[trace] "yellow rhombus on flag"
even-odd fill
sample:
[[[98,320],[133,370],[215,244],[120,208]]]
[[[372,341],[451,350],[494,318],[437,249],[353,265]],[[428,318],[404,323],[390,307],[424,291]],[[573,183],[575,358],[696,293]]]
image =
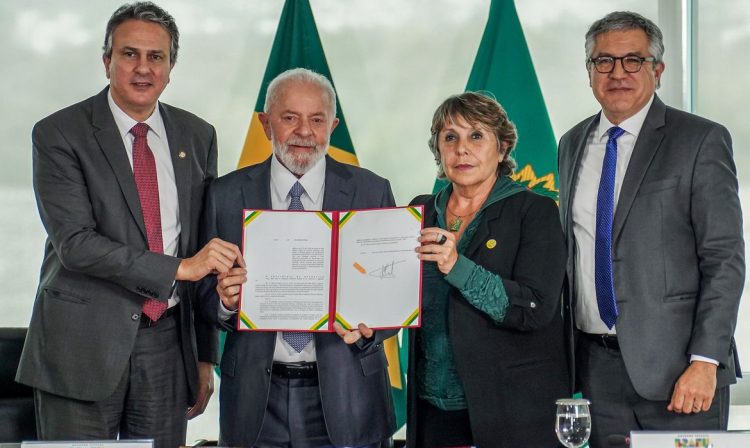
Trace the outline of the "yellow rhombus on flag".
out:
[[[262,162],[272,154],[272,147],[264,132],[257,114],[263,111],[267,87],[271,80],[286,70],[300,67],[312,70],[327,77],[335,87],[326,59],[309,2],[309,0],[286,0],[284,5],[271,52],[238,165],[239,168]],[[405,388],[406,346],[399,347],[398,338],[395,336],[385,341],[385,350],[389,365],[389,375],[391,382],[398,428],[404,425],[406,418],[406,392]],[[339,101],[337,111],[338,125],[332,134],[328,151],[329,155],[338,161],[354,165],[359,165]]]

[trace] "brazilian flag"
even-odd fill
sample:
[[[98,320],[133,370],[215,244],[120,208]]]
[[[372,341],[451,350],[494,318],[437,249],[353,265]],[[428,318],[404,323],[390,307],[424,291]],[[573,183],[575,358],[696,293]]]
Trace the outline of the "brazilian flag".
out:
[[[511,121],[515,123],[519,136],[517,145],[512,154],[518,165],[513,178],[535,192],[558,199],[557,176],[557,146],[547,110],[524,35],[513,0],[492,0],[488,20],[466,87],[466,91],[482,91],[491,93],[505,109]],[[435,185],[436,192],[446,183],[438,180]]]

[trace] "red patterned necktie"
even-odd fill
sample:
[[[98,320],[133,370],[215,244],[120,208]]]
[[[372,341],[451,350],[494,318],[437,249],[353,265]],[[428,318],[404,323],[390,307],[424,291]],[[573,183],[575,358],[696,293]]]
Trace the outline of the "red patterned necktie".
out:
[[[163,240],[161,223],[159,194],[155,158],[147,142],[148,125],[144,123],[138,123],[129,131],[134,135],[133,148],[133,169],[135,181],[139,197],[145,225],[149,250],[156,253],[163,253]],[[168,302],[160,301],[148,297],[143,306],[143,312],[154,322],[168,309]]]

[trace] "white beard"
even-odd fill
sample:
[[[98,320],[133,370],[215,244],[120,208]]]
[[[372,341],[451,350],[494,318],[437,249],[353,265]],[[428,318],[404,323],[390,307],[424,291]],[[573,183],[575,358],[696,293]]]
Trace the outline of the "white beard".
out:
[[[277,141],[273,135],[271,135],[271,140],[274,154],[279,160],[288,170],[297,175],[303,175],[323,157],[326,153],[330,141],[326,141],[324,145],[316,146],[314,140],[308,140],[292,137],[286,142],[282,143]],[[300,156],[290,153],[288,145],[309,146],[315,148],[313,152],[309,154]]]

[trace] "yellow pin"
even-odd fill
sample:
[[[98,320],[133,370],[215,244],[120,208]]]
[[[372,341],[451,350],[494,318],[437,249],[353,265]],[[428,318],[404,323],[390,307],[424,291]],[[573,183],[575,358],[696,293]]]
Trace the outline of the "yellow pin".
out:
[[[181,159],[185,159],[187,154],[186,153],[185,151],[181,151],[178,153],[178,157]]]
[[[497,245],[497,241],[494,239],[488,239],[486,243],[486,247],[489,249],[494,249]]]

